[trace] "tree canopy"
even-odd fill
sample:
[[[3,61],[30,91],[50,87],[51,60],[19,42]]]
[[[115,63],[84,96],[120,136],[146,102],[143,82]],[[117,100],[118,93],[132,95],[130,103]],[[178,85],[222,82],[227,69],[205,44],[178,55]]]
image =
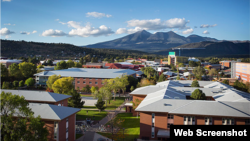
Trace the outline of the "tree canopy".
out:
[[[12,93],[6,93],[2,90],[1,97],[1,138],[2,140],[15,141],[19,140],[32,141],[36,140],[37,141],[46,141],[49,133],[46,127],[45,128],[45,123],[41,120],[40,116],[36,117],[33,116],[33,111],[28,107],[29,103],[27,102],[23,96],[21,97],[18,95],[12,95]]]
[[[34,85],[35,84],[35,80],[33,78],[29,78],[25,81],[25,85],[27,85],[29,87]]]
[[[198,81],[196,80],[194,80],[191,85],[191,87],[200,87]]]
[[[54,68],[54,70],[56,70],[67,69],[68,67],[67,63],[65,61],[61,61],[59,62],[58,62]]]
[[[83,108],[83,106],[85,102],[83,101],[81,101],[81,97],[79,93],[76,93],[78,92],[74,89],[72,89],[66,94],[73,96],[69,99],[68,104],[69,107],[79,108]]]
[[[56,76],[58,75],[53,75],[49,76],[47,81],[46,82],[47,87],[51,89],[52,89],[52,86],[56,80],[60,79],[61,76],[60,75]]]
[[[206,72],[205,69],[201,66],[199,66],[193,69],[194,76],[195,74],[196,79],[201,80],[202,78],[202,74],[203,76]]]
[[[166,76],[162,73],[159,78],[158,82],[161,82],[166,80]]]
[[[206,100],[206,96],[202,91],[202,90],[197,89],[193,91],[190,97],[197,100]]]
[[[74,78],[70,77],[65,77],[58,79],[53,83],[52,88],[55,93],[63,94],[67,94],[70,90],[74,88],[73,84],[72,83],[74,80]]]
[[[36,65],[31,63],[24,62],[19,64],[19,68],[22,74],[25,78],[33,77],[33,75],[37,72],[36,67]]]

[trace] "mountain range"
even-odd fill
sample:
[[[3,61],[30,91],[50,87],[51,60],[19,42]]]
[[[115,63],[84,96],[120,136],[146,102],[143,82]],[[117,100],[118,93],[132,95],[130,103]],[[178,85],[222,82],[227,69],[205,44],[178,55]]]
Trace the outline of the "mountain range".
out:
[[[196,35],[191,35],[187,37],[186,37],[179,35],[172,31],[166,32],[158,32],[154,34],[152,34],[146,31],[147,30],[142,30],[124,37],[109,41],[94,44],[88,45],[85,47],[94,48],[101,48],[116,49],[131,50],[135,50],[147,52],[152,53],[171,48],[190,43],[200,42],[205,41],[209,41],[218,42],[218,40],[214,38],[204,37],[203,37]]]

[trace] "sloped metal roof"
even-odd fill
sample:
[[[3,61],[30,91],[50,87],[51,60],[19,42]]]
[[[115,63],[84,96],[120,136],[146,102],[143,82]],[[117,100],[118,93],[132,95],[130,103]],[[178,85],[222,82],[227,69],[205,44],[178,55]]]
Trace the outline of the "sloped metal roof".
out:
[[[77,77],[94,78],[114,78],[119,77],[123,75],[131,75],[136,73],[136,71],[128,69],[99,69],[81,68],[71,68],[67,69],[61,70],[50,71],[46,73],[43,72],[39,73],[33,75],[36,76],[46,76],[57,75],[61,75],[63,77],[69,77],[69,76],[73,77]]]
[[[52,93],[53,92],[39,91],[23,90],[13,90],[1,89],[2,92],[3,90],[6,94],[6,92],[10,92],[14,95],[24,96],[25,98],[25,100],[30,101],[36,101],[53,102],[57,102],[71,97],[72,96],[62,94]]]

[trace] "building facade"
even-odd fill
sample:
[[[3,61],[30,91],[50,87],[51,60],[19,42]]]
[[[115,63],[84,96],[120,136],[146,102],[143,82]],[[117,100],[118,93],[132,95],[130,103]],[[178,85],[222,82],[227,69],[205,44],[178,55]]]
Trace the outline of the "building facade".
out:
[[[235,64],[236,68],[235,75],[238,80],[241,80],[246,83],[246,82],[250,82],[250,63],[246,63],[238,62]]]
[[[147,140],[168,140],[170,137],[170,125],[250,125],[250,112],[248,107],[250,106],[250,94],[237,90],[230,86],[222,83],[210,81],[199,81],[200,87],[196,88],[194,87],[190,87],[193,81],[187,80],[182,81],[166,81],[158,83],[154,86],[148,86],[135,89],[130,95],[134,96],[133,97],[133,101],[134,103],[138,98],[140,103],[136,109],[132,110],[133,115],[140,115],[140,138]],[[206,100],[196,100],[190,99],[190,96],[195,89],[201,89],[206,96]],[[130,112],[130,110],[127,105],[127,112]]]

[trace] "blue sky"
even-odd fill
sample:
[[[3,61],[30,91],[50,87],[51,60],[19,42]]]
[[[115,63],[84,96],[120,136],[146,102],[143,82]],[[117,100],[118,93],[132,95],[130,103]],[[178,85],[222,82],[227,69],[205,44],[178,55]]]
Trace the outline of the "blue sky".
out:
[[[1,39],[16,40],[21,40],[38,42],[59,43],[68,43],[76,45],[86,45],[116,39],[144,29],[152,33],[161,32],[173,31],[180,35],[187,37],[192,34],[196,34],[202,36],[215,38],[221,40],[250,40],[249,30],[249,0],[211,0],[207,1],[201,0],[143,0],[90,0],[92,1],[78,0],[71,1],[69,0],[1,0]]]

